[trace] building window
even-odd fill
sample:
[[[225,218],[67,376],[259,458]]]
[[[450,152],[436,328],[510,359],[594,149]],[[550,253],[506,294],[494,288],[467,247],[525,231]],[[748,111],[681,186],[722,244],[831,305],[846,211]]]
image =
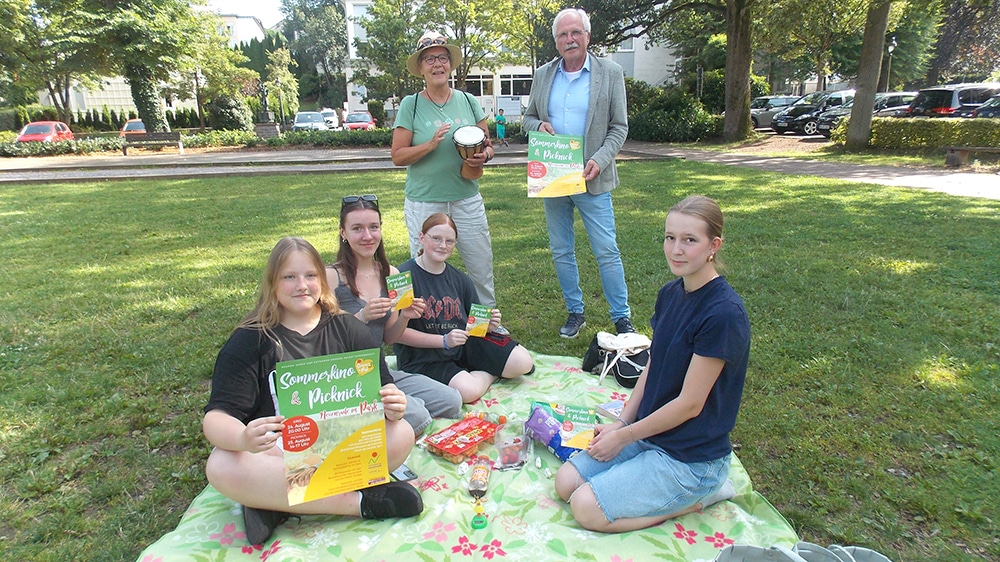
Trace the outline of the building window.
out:
[[[515,74],[511,75],[501,75],[500,79],[501,95],[507,96],[516,95],[529,95],[530,93],[532,78],[530,74]]]
[[[619,43],[617,51],[620,52],[634,52],[634,38],[629,38]]]
[[[351,19],[353,26],[353,37],[363,43],[367,43],[367,30],[362,26],[358,20],[366,17],[369,9],[370,5],[366,4],[353,4],[353,16]]]
[[[494,94],[493,81],[493,75],[467,75],[465,84],[467,92],[475,96],[491,96]]]

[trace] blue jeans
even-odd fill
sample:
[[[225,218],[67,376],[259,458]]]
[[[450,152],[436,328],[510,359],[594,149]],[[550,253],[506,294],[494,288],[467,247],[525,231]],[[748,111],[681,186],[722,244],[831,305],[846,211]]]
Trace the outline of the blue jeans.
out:
[[[610,191],[599,195],[583,194],[543,199],[551,251],[558,279],[568,311],[572,313],[584,313],[583,293],[580,287],[578,267],[575,252],[574,209],[578,209],[588,236],[592,250],[598,264],[604,296],[608,303],[612,320],[631,316],[628,300],[628,292],[620,253],[617,245],[614,213]]]
[[[605,516],[611,523],[617,519],[667,515],[679,512],[701,501],[722,488],[729,474],[731,455],[705,462],[684,463],[675,459],[662,449],[646,441],[641,440],[625,446],[617,456],[605,463],[595,460],[584,450],[568,459],[584,480],[589,483]]]

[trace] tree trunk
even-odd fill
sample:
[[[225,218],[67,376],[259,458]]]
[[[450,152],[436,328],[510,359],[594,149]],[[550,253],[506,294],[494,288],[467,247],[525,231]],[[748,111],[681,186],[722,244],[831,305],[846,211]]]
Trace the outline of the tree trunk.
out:
[[[752,20],[751,7],[754,0],[726,0],[727,39],[725,77],[725,114],[723,126],[723,139],[727,142],[739,141],[747,138],[751,132],[750,109],[750,73],[752,46],[751,27]]]
[[[875,95],[881,73],[881,64],[885,38],[892,0],[873,0],[868,9],[859,64],[859,70],[854,101],[846,138],[846,147],[850,150],[864,150],[869,144]]]
[[[124,70],[125,77],[130,86],[133,101],[136,106],[139,117],[143,122],[147,131],[152,132],[168,131],[168,127],[160,101],[160,95],[151,71],[147,67],[136,65],[125,65]]]

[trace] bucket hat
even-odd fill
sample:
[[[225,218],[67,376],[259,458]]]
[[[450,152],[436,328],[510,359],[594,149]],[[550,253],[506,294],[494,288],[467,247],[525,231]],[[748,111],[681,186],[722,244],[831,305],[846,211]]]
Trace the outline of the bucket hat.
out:
[[[457,45],[448,43],[446,37],[438,32],[430,31],[423,34],[418,40],[415,52],[410,55],[406,62],[406,68],[412,75],[423,78],[423,76],[420,72],[420,58],[423,52],[428,49],[434,47],[443,47],[447,49],[451,59],[451,67],[454,68],[461,64],[462,58],[461,50]]]

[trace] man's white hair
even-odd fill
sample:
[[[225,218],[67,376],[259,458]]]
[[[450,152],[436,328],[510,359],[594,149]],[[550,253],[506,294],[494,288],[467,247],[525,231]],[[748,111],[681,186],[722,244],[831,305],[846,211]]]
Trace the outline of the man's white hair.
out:
[[[555,39],[557,34],[556,30],[559,23],[564,17],[571,15],[577,15],[581,21],[585,32],[590,33],[591,31],[591,25],[589,16],[584,10],[577,8],[567,8],[560,11],[553,20],[552,29],[553,38]]]

